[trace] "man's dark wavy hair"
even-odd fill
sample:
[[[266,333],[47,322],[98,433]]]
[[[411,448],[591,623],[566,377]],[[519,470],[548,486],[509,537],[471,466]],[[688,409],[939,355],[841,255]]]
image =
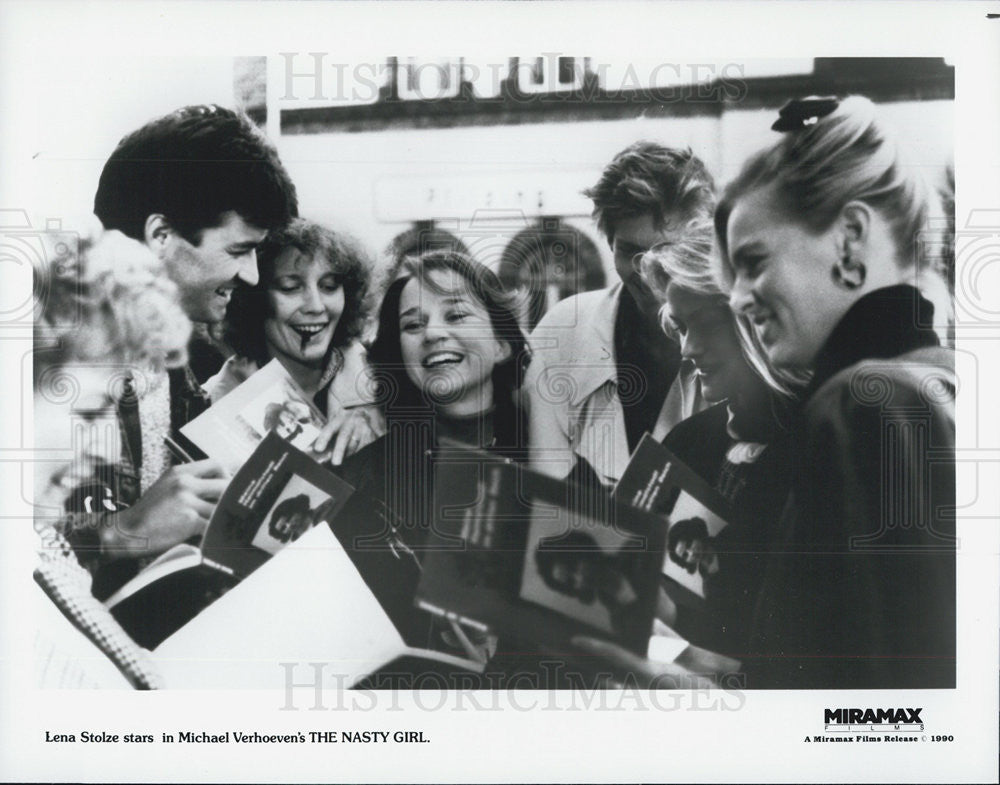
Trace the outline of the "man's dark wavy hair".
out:
[[[593,216],[609,243],[613,245],[617,221],[651,213],[656,225],[661,228],[670,216],[680,216],[686,220],[701,216],[710,218],[714,208],[714,181],[704,164],[691,150],[670,148],[650,141],[639,141],[619,152],[605,169],[598,182],[583,193],[594,202]]]
[[[94,212],[107,229],[117,229],[136,240],[143,241],[146,221],[151,214],[162,214],[181,236],[196,246],[200,243],[202,230],[220,225],[225,212],[234,211],[253,226],[270,231],[282,227],[298,214],[296,190],[273,145],[246,115],[214,105],[188,106],[150,122],[122,139],[104,166],[95,197]]]

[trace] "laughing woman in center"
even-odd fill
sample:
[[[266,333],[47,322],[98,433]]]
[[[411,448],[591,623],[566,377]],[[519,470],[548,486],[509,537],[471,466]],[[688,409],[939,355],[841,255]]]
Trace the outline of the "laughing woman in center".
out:
[[[436,648],[441,644],[428,616],[413,609],[413,597],[419,581],[422,546],[434,518],[434,467],[446,442],[456,442],[520,462],[526,457],[525,420],[514,399],[530,357],[518,322],[513,298],[489,269],[461,254],[448,251],[435,251],[405,262],[398,278],[389,286],[381,306],[377,335],[369,354],[386,423],[386,434],[346,461],[339,473],[357,489],[332,527],[362,573],[381,577],[372,588],[397,626],[422,645]],[[475,502],[475,482],[468,488]]]

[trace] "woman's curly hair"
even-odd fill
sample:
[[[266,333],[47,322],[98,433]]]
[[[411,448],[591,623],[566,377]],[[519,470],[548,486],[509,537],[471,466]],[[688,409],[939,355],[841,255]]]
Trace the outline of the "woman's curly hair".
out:
[[[306,257],[318,256],[328,261],[344,291],[345,305],[331,340],[331,347],[344,347],[363,333],[371,310],[371,276],[373,262],[361,244],[354,238],[344,233],[329,229],[313,221],[299,218],[292,221],[288,226],[269,235],[258,251],[259,283],[253,287],[238,287],[232,294],[223,328],[223,339],[236,354],[253,360],[260,366],[271,360],[265,342],[264,321],[272,316],[268,300],[268,291],[273,281],[277,258],[287,249],[293,248]]]
[[[45,367],[70,362],[118,363],[156,370],[181,366],[187,361],[187,345],[193,327],[180,306],[176,287],[166,275],[162,265],[146,247],[117,231],[99,231],[95,229],[80,238],[70,232],[45,234],[46,258],[34,271],[34,290],[39,309],[35,323],[36,375]]]

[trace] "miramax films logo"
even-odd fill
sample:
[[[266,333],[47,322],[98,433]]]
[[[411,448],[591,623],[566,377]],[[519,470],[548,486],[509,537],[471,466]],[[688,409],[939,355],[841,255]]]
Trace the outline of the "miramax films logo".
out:
[[[917,741],[921,739],[920,735],[924,730],[924,724],[921,716],[922,708],[858,708],[825,708],[824,713],[825,735],[812,737],[813,742],[892,741],[900,742]],[[868,736],[876,732],[878,736]]]

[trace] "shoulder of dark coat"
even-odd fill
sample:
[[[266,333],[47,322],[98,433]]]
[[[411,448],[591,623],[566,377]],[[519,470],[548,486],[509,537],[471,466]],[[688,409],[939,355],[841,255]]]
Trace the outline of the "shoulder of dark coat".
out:
[[[843,369],[824,382],[808,402],[807,409],[816,410],[846,397],[852,403],[858,405],[902,404],[919,400],[932,405],[953,401],[955,389],[954,352],[941,346],[912,351],[892,358],[874,358],[861,361]]]
[[[854,423],[874,426],[879,422],[887,420],[930,420],[936,428],[954,430],[954,406],[956,387],[953,351],[940,347],[912,351],[893,358],[864,360],[841,370],[821,385],[805,405],[804,415],[808,433],[814,433],[825,426]]]

